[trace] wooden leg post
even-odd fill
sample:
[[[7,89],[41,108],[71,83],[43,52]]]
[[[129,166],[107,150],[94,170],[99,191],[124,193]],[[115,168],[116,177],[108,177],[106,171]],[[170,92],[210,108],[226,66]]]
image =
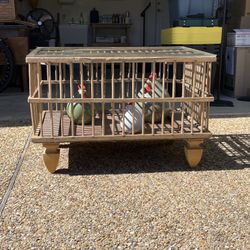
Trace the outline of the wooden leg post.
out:
[[[184,149],[185,149],[185,156],[188,163],[190,167],[196,167],[199,163],[202,157],[203,151],[202,147],[201,149],[201,143],[202,145],[203,141],[202,139],[189,139],[185,141],[187,143]]]
[[[43,154],[43,159],[45,167],[47,168],[50,173],[54,173],[55,172],[58,165],[60,153],[59,146],[59,144],[43,144],[43,145],[45,148],[45,150]]]

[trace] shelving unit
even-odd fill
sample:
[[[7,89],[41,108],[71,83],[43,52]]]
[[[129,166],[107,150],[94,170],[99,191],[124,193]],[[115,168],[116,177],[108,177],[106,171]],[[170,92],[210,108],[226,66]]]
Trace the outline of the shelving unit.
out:
[[[91,23],[92,33],[92,46],[129,46],[129,41],[128,30],[131,26],[131,24],[127,24],[107,23],[93,23],[92,25]],[[98,36],[105,37],[114,38],[114,41],[115,42],[104,42],[106,41],[101,42],[97,42],[96,39]],[[126,38],[126,42],[122,42],[120,38],[121,36],[125,36]],[[116,42],[115,38],[118,38]]]

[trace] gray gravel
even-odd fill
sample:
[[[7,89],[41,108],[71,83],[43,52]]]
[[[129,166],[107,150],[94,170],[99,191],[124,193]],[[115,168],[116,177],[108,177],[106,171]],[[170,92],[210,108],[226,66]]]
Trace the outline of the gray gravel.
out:
[[[204,145],[206,149],[200,167],[196,170],[191,170],[185,162],[182,142],[166,143],[94,143],[68,149],[65,145],[61,150],[60,166],[57,174],[51,175],[43,167],[41,157],[43,150],[40,144],[31,144],[24,161],[22,168],[0,222],[0,246],[4,249],[186,249],[248,249],[250,245],[250,220],[249,216],[250,184],[250,135],[249,131],[250,118],[236,119],[214,119],[210,121],[211,129],[216,135]]]

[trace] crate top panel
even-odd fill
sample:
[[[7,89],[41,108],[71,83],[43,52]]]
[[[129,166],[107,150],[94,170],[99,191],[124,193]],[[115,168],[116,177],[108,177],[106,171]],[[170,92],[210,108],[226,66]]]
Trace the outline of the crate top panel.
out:
[[[86,48],[80,47],[41,47],[37,48],[30,53],[26,58],[26,63],[37,63],[41,62],[48,63],[78,63],[105,62],[109,63],[116,62],[173,62],[212,62],[216,61],[216,55],[193,49],[179,46],[177,47],[172,46],[170,47],[102,47],[97,47],[93,48],[87,47]]]

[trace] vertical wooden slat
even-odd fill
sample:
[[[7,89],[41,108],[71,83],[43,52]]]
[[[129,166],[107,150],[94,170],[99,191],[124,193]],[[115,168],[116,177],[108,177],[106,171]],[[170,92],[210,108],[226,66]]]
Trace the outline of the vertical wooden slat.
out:
[[[177,69],[176,61],[174,61],[173,66],[173,73],[172,88],[172,98],[175,98],[176,94],[176,89]],[[175,110],[175,103],[171,103],[171,113],[172,111],[171,116],[171,132],[173,135],[174,131],[174,120],[175,112],[174,114]]]
[[[98,72],[98,63],[95,64],[96,71],[96,75],[95,76],[97,81],[99,77]]]
[[[73,98],[74,93],[73,88],[73,83],[74,79],[73,72],[73,65],[74,64],[70,63],[70,98]]]
[[[62,78],[64,82],[63,85],[63,98],[66,98],[66,64],[64,63],[63,62],[62,75],[63,73]]]
[[[208,70],[207,83],[208,86],[207,87],[209,95],[211,92],[211,78],[212,64],[210,61],[207,66]],[[205,115],[206,114],[205,118],[206,126],[206,131],[209,127],[209,118],[210,108],[210,104],[208,103],[206,103],[206,111]]]
[[[189,103],[191,104],[191,134],[193,134],[193,130],[194,118],[194,103],[193,102]]]
[[[182,84],[182,98],[186,97],[185,96],[185,74],[186,68],[186,64],[184,61],[183,65],[183,69]]]
[[[73,98],[73,83],[74,79],[73,70],[73,65],[74,64],[70,63],[70,98]],[[74,124],[73,115],[71,118],[71,135],[74,136]],[[73,110],[72,108],[71,110]],[[73,104],[72,105],[73,107]]]
[[[171,113],[172,111],[171,116],[171,134],[174,134],[174,121],[175,113],[174,104],[172,104],[172,109]]]
[[[176,77],[177,79],[176,74],[177,69],[176,71],[177,66],[175,61],[173,64],[173,75],[172,90],[172,98],[175,98],[176,92]]]
[[[42,75],[41,71],[41,67],[40,63],[37,63],[37,76],[38,92],[38,98],[41,98],[42,96],[41,85]],[[37,116],[39,117],[39,122],[41,127],[40,130],[41,131],[40,136],[43,137],[43,129],[42,112],[42,103],[39,103],[39,108]]]
[[[133,102],[132,105],[132,135],[136,134],[135,133],[135,102]]]
[[[142,67],[142,98],[144,98],[145,92],[145,86],[144,88],[145,82],[145,62],[143,62]],[[145,131],[145,104],[146,103],[142,102],[142,135],[144,135]]]
[[[124,90],[124,86],[125,70],[125,65],[123,61],[121,64],[121,76],[122,90],[121,88],[122,96],[122,119],[123,123],[122,130],[122,134],[124,137],[125,133],[125,103]]]
[[[206,110],[205,114],[206,114],[205,118],[206,124],[206,131],[209,127],[209,121],[210,107],[209,103],[206,103]]]
[[[88,63],[87,66],[87,80],[90,80],[90,67]]]
[[[138,93],[138,63],[135,63],[135,93]]]
[[[169,68],[170,66],[168,62],[167,65],[167,69],[165,70],[167,70],[166,74],[167,72],[166,77],[166,84],[167,82],[166,90],[168,93],[169,87],[169,82],[170,78],[169,80],[169,75],[170,71],[169,73]]]
[[[207,89],[208,87],[208,91],[209,95],[211,92],[211,77],[212,67],[212,63],[208,63],[208,78],[207,76],[208,79],[207,80],[208,84]]]
[[[161,74],[162,70],[163,63],[158,63],[159,67],[158,74],[158,78],[161,78],[162,72]]]
[[[91,63],[90,67],[90,71],[91,87],[91,98],[93,101],[94,95],[94,74],[93,63]],[[92,125],[92,136],[95,136],[95,116],[94,103],[91,103],[91,109]]]
[[[128,63],[128,74],[127,77],[129,81],[131,77],[131,63]],[[122,70],[121,71],[122,73]]]
[[[37,69],[36,64],[30,64],[28,65],[29,73],[29,95],[30,97],[33,96],[35,89],[35,85],[37,81],[36,80],[36,71]],[[33,111],[33,108],[34,104],[32,103],[30,103],[31,116],[33,132],[33,136],[35,134],[36,130],[35,117],[34,117],[35,115]]]
[[[164,61],[162,64],[162,97],[160,98],[165,99],[165,84],[166,70],[165,72],[166,68],[166,64]],[[164,134],[164,130],[165,118],[165,107],[166,103],[164,103],[166,102],[162,103],[162,116],[161,120],[162,118],[161,129],[161,133]]]
[[[182,84],[182,98],[185,98],[185,89],[186,73],[186,64],[184,61],[183,65],[183,69]],[[182,101],[181,106],[181,134],[185,133],[184,132],[184,122],[185,106],[186,106],[184,101]]]
[[[49,87],[49,93],[48,97],[51,98],[52,98],[52,89],[51,74],[51,65],[49,62],[47,65],[47,76]],[[49,103],[48,108],[49,106],[49,111],[51,119],[51,136],[54,137],[54,125],[53,112],[52,108],[53,110],[53,104]]]
[[[62,81],[63,77],[62,73],[63,75],[62,69],[62,65],[60,62],[59,67],[59,86],[60,98],[62,101],[63,97],[63,86]],[[61,122],[60,120],[61,124],[61,135],[63,138],[64,134],[64,123],[63,114],[64,116],[63,111],[63,105],[61,102],[60,106]]]
[[[184,111],[185,113],[184,108],[184,103],[182,103],[181,114],[181,134],[185,133],[184,132]]]
[[[122,102],[122,124],[123,122],[122,130],[122,134],[124,137],[125,133],[125,104],[126,103]]]
[[[54,78],[55,82],[55,97],[58,98],[58,66],[56,63],[55,66]],[[56,108],[55,106],[57,112],[58,110],[58,103],[56,103]],[[52,90],[53,92],[53,87]]]
[[[122,62],[121,67],[121,76],[122,90],[121,88],[122,96],[122,101],[124,101],[124,96],[125,98],[124,93],[125,89],[124,88],[125,84],[124,83],[125,66],[124,62]]]
[[[192,70],[192,98],[196,97],[195,96],[196,80],[197,66],[197,62],[195,61],[192,65],[193,69]],[[195,105],[193,101],[191,103],[191,134],[193,134],[194,122],[194,110],[195,106],[193,105]]]
[[[152,72],[153,76],[152,81],[152,96],[154,100],[155,98],[155,84],[156,78],[155,80],[156,72],[156,66],[155,61],[152,65]],[[154,134],[154,130],[155,118],[155,99],[152,104],[152,112],[153,110],[152,115],[152,135]]]
[[[205,97],[206,88],[205,90],[206,84],[206,75],[207,63],[203,63],[202,78],[202,97]],[[207,92],[208,94],[208,91]]]
[[[132,66],[132,98],[136,97],[135,96],[135,64],[133,61]]]
[[[200,132],[203,133],[204,126],[203,128],[204,120],[204,104],[202,101],[201,106],[200,114],[201,118],[201,128]]]
[[[83,63],[80,63],[80,82],[82,91],[81,92],[81,98],[83,101],[84,97],[84,93],[83,88],[87,86],[84,86],[84,77],[83,72],[84,74],[83,69]],[[84,102],[82,102],[82,127],[81,125],[82,132],[82,136],[84,136],[84,129],[85,117]]]
[[[196,77],[196,63],[195,61],[192,65],[193,69],[192,70],[192,98],[196,97],[195,96],[195,91]]]
[[[133,61],[132,66],[132,98],[136,97],[135,96],[135,64]],[[134,129],[135,123],[135,102],[133,102],[132,105],[132,135],[134,135],[135,131],[135,127]]]
[[[115,97],[114,92],[115,94],[114,83],[114,63],[112,63],[111,65],[112,77],[111,75],[112,80],[111,78],[112,97],[112,101],[113,101],[114,101]],[[115,104],[112,102],[112,135],[114,135],[115,129]]]

